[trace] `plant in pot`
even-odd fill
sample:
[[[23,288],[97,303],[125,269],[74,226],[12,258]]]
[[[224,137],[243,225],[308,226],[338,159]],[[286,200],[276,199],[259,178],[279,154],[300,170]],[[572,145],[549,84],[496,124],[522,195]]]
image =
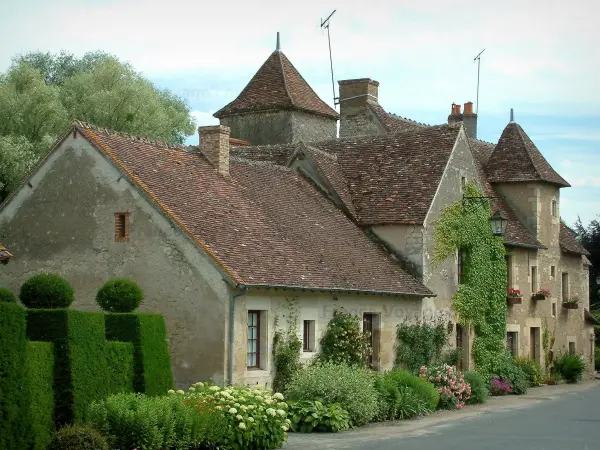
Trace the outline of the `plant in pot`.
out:
[[[532,300],[544,300],[550,297],[551,296],[551,292],[547,289],[540,289],[532,296]]]
[[[578,297],[571,297],[569,298],[563,302],[563,308],[568,309],[578,309],[579,307],[579,303],[580,301]]]
[[[508,305],[521,304],[522,300],[522,296],[519,290],[517,289],[510,288],[507,292],[507,301]]]

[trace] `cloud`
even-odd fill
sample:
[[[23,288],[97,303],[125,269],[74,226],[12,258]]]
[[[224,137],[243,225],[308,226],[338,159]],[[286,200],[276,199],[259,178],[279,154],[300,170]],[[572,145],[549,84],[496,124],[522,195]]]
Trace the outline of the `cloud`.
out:
[[[215,125],[219,125],[219,120],[213,117],[214,111],[210,111],[206,112],[202,111],[192,111],[192,115],[196,121],[197,126]]]

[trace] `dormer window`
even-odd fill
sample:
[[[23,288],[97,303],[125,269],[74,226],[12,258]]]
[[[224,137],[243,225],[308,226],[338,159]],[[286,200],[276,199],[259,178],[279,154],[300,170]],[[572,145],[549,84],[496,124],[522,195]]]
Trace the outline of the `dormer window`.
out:
[[[556,218],[557,216],[557,204],[556,200],[552,200],[551,203],[551,209],[552,217]]]

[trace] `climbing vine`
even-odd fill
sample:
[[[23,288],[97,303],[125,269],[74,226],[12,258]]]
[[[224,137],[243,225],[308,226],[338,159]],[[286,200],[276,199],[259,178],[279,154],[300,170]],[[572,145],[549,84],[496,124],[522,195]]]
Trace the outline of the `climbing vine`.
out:
[[[492,235],[489,223],[491,213],[489,202],[473,199],[465,202],[459,201],[446,208],[434,225],[435,246],[431,261],[437,266],[460,250],[463,252],[463,271],[460,284],[452,299],[453,307],[459,317],[459,322],[474,329],[473,357],[478,371],[484,374],[490,375],[507,360],[505,347],[506,333],[506,274],[505,251],[502,238]],[[482,197],[483,195],[475,185],[470,184],[465,187],[465,195],[471,197]]]
[[[449,331],[446,323],[443,319],[439,319],[431,323],[427,323],[419,321],[413,323],[406,321],[397,326],[396,335],[397,339],[396,350],[396,358],[395,365],[406,369],[418,375],[421,366],[429,366],[435,362],[439,362],[442,355],[442,350],[448,339]]]
[[[273,388],[275,392],[283,392],[295,373],[301,367],[300,358],[300,351],[302,343],[298,335],[298,307],[296,298],[286,299],[286,314],[283,315],[287,323],[285,329],[279,328],[279,316],[275,317],[273,348],[274,361],[275,371],[273,383]]]

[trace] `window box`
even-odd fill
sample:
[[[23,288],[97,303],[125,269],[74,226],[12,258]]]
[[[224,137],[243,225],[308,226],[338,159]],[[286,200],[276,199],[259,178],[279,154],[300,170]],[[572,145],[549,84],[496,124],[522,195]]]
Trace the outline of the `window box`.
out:
[[[575,297],[571,297],[563,301],[563,308],[568,309],[578,309],[579,307],[579,298]]]
[[[508,305],[522,304],[522,296],[519,290],[517,290],[512,288],[507,291],[507,301]]]
[[[551,296],[551,292],[549,290],[545,289],[541,289],[532,295],[532,300],[537,301],[545,300],[547,298]]]

